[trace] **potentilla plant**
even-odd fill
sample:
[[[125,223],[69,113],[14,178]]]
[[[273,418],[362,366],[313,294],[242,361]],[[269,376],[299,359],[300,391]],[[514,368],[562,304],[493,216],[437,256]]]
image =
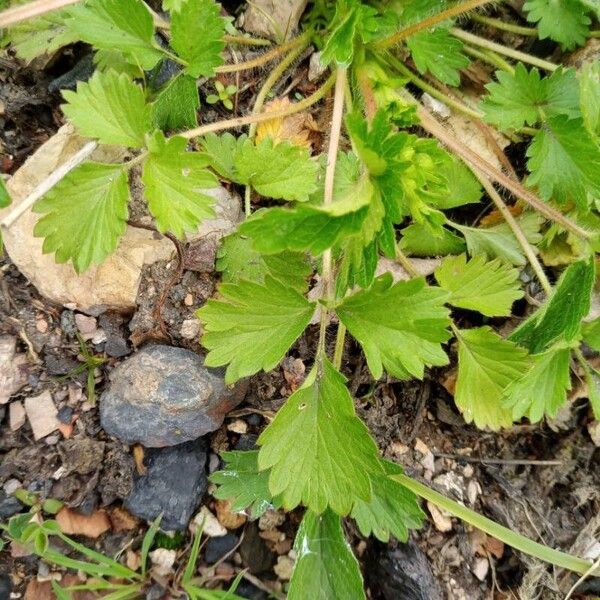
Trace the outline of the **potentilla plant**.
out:
[[[599,374],[581,352],[582,343],[600,352],[600,320],[589,320],[600,218],[600,65],[594,60],[575,70],[479,37],[466,27],[471,22],[553,41],[567,51],[586,43],[599,12],[594,2],[530,0],[523,6],[530,28],[478,14],[486,0],[451,2],[437,0],[313,2],[300,35],[275,47],[235,32],[214,0],[164,0],[160,16],[141,0],[86,0],[56,11],[21,22],[18,7],[4,19],[19,22],[7,28],[6,39],[17,55],[27,60],[79,40],[93,46],[96,70],[89,80],[64,93],[63,112],[81,134],[99,143],[125,147],[134,158],[114,165],[88,161],[94,143],[76,166],[33,207],[41,215],[35,231],[59,262],[71,261],[78,273],[104,260],[118,245],[128,219],[129,179],[133,166],[141,169],[145,201],[159,231],[182,239],[213,214],[213,199],[202,191],[224,180],[244,188],[246,220],[222,242],[217,266],[222,278],[217,295],[198,311],[207,366],[225,366],[227,383],[275,368],[319,313],[319,336],[310,372],[258,439],[258,451],[224,453],[225,469],[213,475],[217,495],[257,518],[269,506],[306,509],[295,543],[297,558],[288,598],[365,598],[360,569],[343,532],[343,518],[352,518],[363,535],[404,541],[423,521],[418,495],[520,550],[578,573],[590,572],[589,562],[533,542],[448,499],[404,473],[399,465],[381,458],[375,442],[356,412],[341,369],[346,337],[359,343],[373,378],[424,379],[428,368],[447,366],[455,349],[458,363],[454,398],[466,422],[497,431],[525,418],[534,423],[555,415],[566,402],[574,360],[587,379],[591,412],[600,419]],[[444,103],[453,111],[528,144],[523,182],[504,157],[503,171],[459,139],[421,103],[421,91]],[[198,80],[271,65],[249,115],[198,125]],[[332,94],[333,102],[325,155],[312,156],[304,143],[257,134],[257,125],[304,111]],[[328,71],[312,95],[269,112],[262,110],[271,90],[312,43]],[[498,333],[490,319],[513,316],[513,304],[526,295],[519,272],[529,265],[544,298],[508,336]],[[474,57],[498,69],[482,100],[476,103],[460,90],[461,73]],[[484,196],[495,207],[485,226],[460,222],[458,207],[483,203]],[[232,44],[263,49],[254,59],[224,65],[224,50]],[[395,283],[391,274],[374,275],[382,255],[402,265],[411,279]],[[430,278],[419,276],[409,257],[440,256],[444,259]],[[177,65],[168,81],[156,86],[167,63]],[[218,133],[250,126],[247,134]],[[326,343],[335,330],[334,348]]]

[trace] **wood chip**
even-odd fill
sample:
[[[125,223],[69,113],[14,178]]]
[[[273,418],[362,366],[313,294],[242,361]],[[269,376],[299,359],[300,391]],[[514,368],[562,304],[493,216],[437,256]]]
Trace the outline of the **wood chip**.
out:
[[[51,395],[49,391],[45,391],[38,396],[25,399],[25,410],[36,441],[45,437],[57,429],[59,425],[57,418],[57,410],[55,406]]]
[[[92,538],[97,538],[111,528],[111,522],[105,510],[98,510],[89,515],[84,515],[68,507],[64,507],[56,514],[56,520],[62,532],[68,535],[81,535]]]

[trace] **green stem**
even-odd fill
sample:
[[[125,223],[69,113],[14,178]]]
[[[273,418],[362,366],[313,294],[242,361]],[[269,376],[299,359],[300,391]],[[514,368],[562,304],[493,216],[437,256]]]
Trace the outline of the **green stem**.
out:
[[[521,61],[551,72],[555,71],[559,67],[554,63],[550,62],[520,51],[516,50],[478,36],[455,27],[449,30],[454,36],[470,44],[493,51],[518,61]]]
[[[582,574],[587,572],[593,566],[591,562],[552,548],[547,547],[505,527],[482,515],[448,498],[406,475],[396,475],[391,477],[419,496],[493,537],[522,552],[551,564]]]
[[[262,66],[291,50],[305,43],[311,38],[311,31],[306,31],[305,33],[270,50],[257,58],[236,64],[222,65],[216,69],[216,73],[230,73],[250,69],[257,68]]]
[[[497,54],[488,50],[480,50],[465,44],[463,50],[466,54],[479,59],[509,73],[514,74],[514,68],[506,61]]]
[[[263,113],[224,120],[202,126],[176,134],[182,137],[189,139],[202,136],[208,133],[241,127],[255,123],[286,117],[302,111],[323,99],[335,84],[335,74],[332,74],[321,87],[310,96],[298,102],[283,110],[270,113]]]
[[[506,31],[520,35],[531,37],[537,37],[537,29],[535,28],[521,26],[513,23],[504,22],[500,19],[479,15],[473,15],[471,19],[482,24],[490,26],[500,30]]]
[[[338,326],[335,345],[333,363],[335,368],[339,371],[341,367],[342,360],[345,342],[346,330],[347,332],[346,326],[340,322]]]
[[[420,277],[419,273],[413,265],[408,257],[401,250],[397,244],[395,249],[396,255],[396,260],[411,277],[414,278]]]
[[[479,7],[490,3],[495,0],[466,0],[454,6],[439,13],[407,27],[386,38],[375,43],[374,46],[381,49],[386,49],[391,47],[420,31],[428,29],[448,19],[455,17]]]
[[[483,114],[480,112],[471,108],[439,90],[417,75],[400,61],[396,57],[388,56],[387,60],[395,69],[408,78],[423,91],[459,112],[467,116],[478,119],[482,118]]]

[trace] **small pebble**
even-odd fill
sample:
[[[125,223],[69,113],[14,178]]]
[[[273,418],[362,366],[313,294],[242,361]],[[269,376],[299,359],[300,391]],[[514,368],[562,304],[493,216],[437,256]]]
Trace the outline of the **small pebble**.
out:
[[[46,334],[49,328],[48,322],[43,318],[38,318],[36,321],[36,329],[39,333]]]
[[[282,580],[286,581],[290,580],[293,572],[295,563],[294,560],[289,557],[284,555],[277,558],[277,562],[273,569],[277,576]]]
[[[234,549],[238,542],[238,538],[235,534],[229,533],[227,535],[211,538],[207,541],[204,553],[204,558],[207,563],[212,564],[216,562]]]
[[[53,401],[52,396],[49,391],[45,391],[38,396],[25,399],[25,410],[36,441],[47,436],[57,429],[58,423],[56,416],[57,411]]]
[[[218,500],[215,504],[215,508],[219,522],[228,529],[236,529],[242,526],[246,522],[247,518],[243,513],[235,512],[231,511],[231,502],[228,500]]]
[[[61,423],[66,424],[71,424],[73,416],[73,409],[69,406],[64,406],[59,409],[57,414],[57,418]]]
[[[78,329],[84,339],[91,339],[96,332],[97,328],[97,322],[96,318],[77,313],[74,317],[75,322]]]
[[[479,558],[475,560],[472,571],[479,581],[483,581],[486,579],[489,569],[489,562],[487,558]]]
[[[259,519],[258,525],[259,529],[263,531],[272,530],[278,527],[284,523],[286,518],[285,513],[273,509],[269,509],[263,513]]]
[[[240,419],[237,419],[227,425],[227,429],[232,432],[239,434],[246,434],[248,430],[248,425],[245,421]]]
[[[185,296],[184,301],[184,305],[190,307],[188,306],[193,306],[194,302],[194,298],[192,294],[189,293]]]
[[[17,479],[13,478],[8,480],[4,483],[3,488],[4,492],[8,495],[12,495],[18,489],[22,487],[22,483]]]
[[[182,322],[180,330],[180,334],[182,338],[190,340],[199,338],[201,333],[201,322],[197,319],[187,319]]]
[[[11,431],[16,431],[22,427],[25,423],[26,419],[26,413],[24,408],[22,402],[18,401],[12,401],[9,406],[9,422]]]
[[[213,513],[205,506],[203,506],[198,514],[194,518],[194,525],[203,527],[203,534],[209,537],[218,537],[226,535],[228,533],[226,528],[221,524]]]

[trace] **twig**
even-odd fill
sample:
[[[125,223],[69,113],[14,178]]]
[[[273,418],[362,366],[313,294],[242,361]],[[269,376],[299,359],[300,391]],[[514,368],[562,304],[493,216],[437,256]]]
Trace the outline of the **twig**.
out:
[[[335,81],[335,74],[333,74],[319,89],[310,96],[304,99],[283,110],[270,113],[263,113],[224,120],[202,126],[176,134],[187,139],[199,137],[212,132],[241,127],[255,123],[271,120],[288,116],[304,110],[322,99],[334,85]]]
[[[455,27],[449,30],[454,36],[468,43],[496,52],[500,54],[516,60],[521,61],[551,72],[555,71],[559,67],[554,63],[550,62],[520,51],[516,50],[478,36]]]
[[[540,460],[518,459],[500,459],[477,457],[466,456],[455,454],[433,452],[433,455],[438,458],[442,458],[471,463],[482,463],[502,465],[511,465],[516,466],[520,465],[529,466],[559,466],[563,465],[563,461],[557,460]]]
[[[71,171],[87,159],[97,147],[97,142],[92,141],[87,143],[73,156],[55,170],[45,179],[21,202],[0,222],[0,228],[5,229],[9,228],[28,210],[41,198]]]
[[[522,249],[543,288],[547,295],[552,294],[552,287],[535,252],[518,223],[488,178],[476,169],[472,168],[474,174],[481,183],[489,196],[492,200],[506,221]]]
[[[47,13],[79,2],[81,0],[37,0],[27,4],[10,8],[0,13],[0,29],[25,20],[40,16]]]

